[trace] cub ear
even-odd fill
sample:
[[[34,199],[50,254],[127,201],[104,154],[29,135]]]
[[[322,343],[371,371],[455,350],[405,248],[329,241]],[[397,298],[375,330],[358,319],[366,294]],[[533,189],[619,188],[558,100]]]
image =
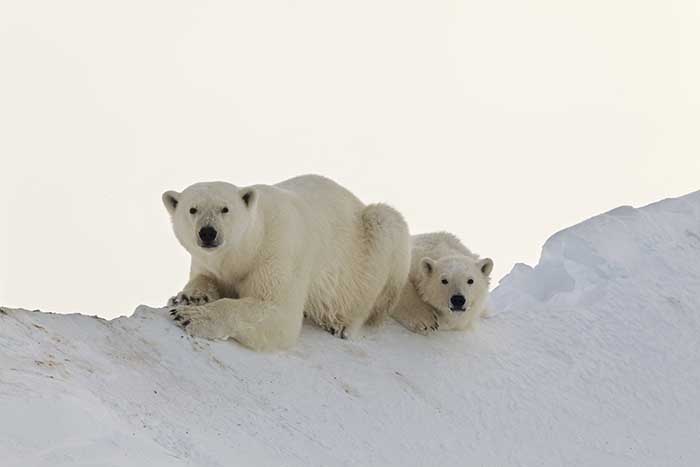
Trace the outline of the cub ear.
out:
[[[489,258],[484,258],[477,263],[477,266],[485,276],[489,276],[493,269],[494,265],[493,260]]]
[[[174,191],[166,191],[162,196],[163,203],[168,211],[171,215],[174,213],[179,201],[180,194]]]
[[[428,257],[424,257],[421,261],[420,263],[421,269],[426,276],[430,276],[433,272],[435,268],[435,261],[432,259]]]
[[[251,208],[253,207],[257,200],[257,194],[254,189],[250,188],[246,189],[241,192],[241,197],[246,206],[246,207]]]

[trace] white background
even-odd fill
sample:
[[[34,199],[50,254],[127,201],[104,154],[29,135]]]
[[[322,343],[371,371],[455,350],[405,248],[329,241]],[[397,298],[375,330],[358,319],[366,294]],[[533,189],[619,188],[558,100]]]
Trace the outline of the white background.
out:
[[[188,267],[187,256],[174,239],[159,195],[167,189],[181,189],[195,181],[222,179],[238,184],[271,183],[309,171],[335,178],[367,202],[386,201],[403,211],[414,232],[448,229],[460,236],[475,252],[495,258],[499,278],[517,261],[535,262],[544,239],[557,230],[621,204],[638,205],[700,189],[700,6],[697,1],[555,1],[551,0],[437,1],[139,1],[0,1],[0,301],[2,305],[113,316],[130,313],[138,303],[161,304],[185,283]]]

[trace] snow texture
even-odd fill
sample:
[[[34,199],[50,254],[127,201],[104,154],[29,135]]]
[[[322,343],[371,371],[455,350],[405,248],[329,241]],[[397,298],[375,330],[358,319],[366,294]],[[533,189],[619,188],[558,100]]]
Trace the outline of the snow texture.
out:
[[[640,209],[622,207],[558,233],[546,242],[538,266],[517,265],[492,294],[493,315],[468,334],[443,332],[427,337],[411,334],[394,323],[350,342],[341,340],[307,324],[295,349],[281,354],[255,354],[232,342],[212,342],[188,338],[166,315],[166,310],[139,307],[131,317],[106,321],[101,318],[4,309],[0,316],[0,465],[5,466],[140,466],[323,465],[626,466],[700,466],[700,196],[700,192]]]

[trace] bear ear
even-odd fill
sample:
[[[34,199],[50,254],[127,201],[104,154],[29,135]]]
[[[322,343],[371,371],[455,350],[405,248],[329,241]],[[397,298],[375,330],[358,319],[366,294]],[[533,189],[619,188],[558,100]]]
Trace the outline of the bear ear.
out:
[[[251,208],[255,203],[257,199],[257,194],[254,189],[250,188],[246,189],[241,192],[241,197],[246,206],[246,207]]]
[[[478,267],[485,276],[489,276],[493,269],[494,265],[493,260],[489,258],[485,258],[481,260],[477,263]]]
[[[426,276],[430,276],[434,270],[435,268],[435,261],[428,257],[426,257],[421,260],[420,265],[421,265],[421,269]]]
[[[162,196],[163,203],[168,211],[172,216],[179,202],[180,194],[174,191],[166,191]]]

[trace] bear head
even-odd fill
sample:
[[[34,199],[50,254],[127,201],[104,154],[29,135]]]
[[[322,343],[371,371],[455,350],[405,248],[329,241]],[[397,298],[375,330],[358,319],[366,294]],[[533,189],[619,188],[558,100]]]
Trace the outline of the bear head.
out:
[[[214,254],[223,251],[226,245],[234,246],[240,243],[254,221],[257,197],[254,189],[250,188],[241,189],[231,184],[223,182],[207,182],[191,185],[182,192],[168,191],[162,195],[163,202],[170,215],[176,237],[185,249],[193,255]]]
[[[420,270],[414,284],[421,298],[436,309],[446,314],[467,312],[473,304],[484,300],[488,294],[490,281],[490,274],[493,268],[493,262],[490,258],[476,259],[466,256],[449,256],[437,260],[427,257],[420,260]]]

